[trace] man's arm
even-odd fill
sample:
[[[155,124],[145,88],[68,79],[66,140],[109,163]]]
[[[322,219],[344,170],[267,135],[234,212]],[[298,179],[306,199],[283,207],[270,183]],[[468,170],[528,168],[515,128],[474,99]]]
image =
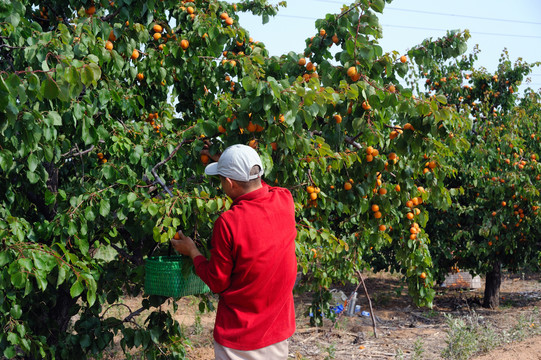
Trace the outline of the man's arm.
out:
[[[177,237],[178,239],[172,238],[171,242],[176,251],[184,255],[190,256],[194,263],[196,273],[210,288],[215,293],[221,293],[229,287],[231,280],[231,275],[233,267],[233,261],[231,258],[231,250],[228,244],[224,239],[227,238],[224,228],[220,219],[218,219],[216,228],[216,222],[213,234],[212,245],[210,251],[210,256],[208,260],[201,253],[191,238],[183,234],[179,230]],[[221,239],[221,241],[216,241],[216,237]]]

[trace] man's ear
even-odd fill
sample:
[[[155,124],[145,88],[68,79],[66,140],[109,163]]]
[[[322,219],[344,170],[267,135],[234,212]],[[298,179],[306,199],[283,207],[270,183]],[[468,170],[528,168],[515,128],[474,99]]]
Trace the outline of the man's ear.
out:
[[[236,182],[232,181],[230,178],[224,177],[224,182],[226,182],[228,187],[228,188],[232,188],[237,186]]]

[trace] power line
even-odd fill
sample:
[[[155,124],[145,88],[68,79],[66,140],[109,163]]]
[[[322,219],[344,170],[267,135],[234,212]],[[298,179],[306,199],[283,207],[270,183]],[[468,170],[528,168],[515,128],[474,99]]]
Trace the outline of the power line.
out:
[[[512,34],[496,33],[480,32],[474,31],[470,31],[470,34],[484,35],[493,36],[500,36],[520,38],[526,38],[541,39],[541,36],[529,35]],[[387,27],[401,28],[417,30],[440,31],[445,32],[450,29],[444,29],[421,27],[408,26],[402,25],[382,24],[382,26]],[[277,17],[283,17],[296,19],[307,20],[317,20],[317,18],[313,17],[300,16],[296,15],[278,14]]]
[[[421,10],[403,9],[404,8],[387,7],[386,10],[392,10],[406,12],[411,12],[424,14],[444,16],[457,17],[467,18],[481,20],[497,21],[501,22],[512,23],[528,24],[535,25],[541,25],[541,22],[534,22],[518,20],[495,18],[484,17],[468,15],[453,14],[436,12],[425,11]],[[322,0],[317,0],[320,1]]]
[[[385,7],[386,10],[390,10],[408,12],[418,13],[443,16],[458,17],[482,20],[496,21],[510,23],[508,22],[515,23],[527,24],[536,25],[541,25],[541,22],[526,21],[520,20],[516,20],[497,18],[484,17],[468,15],[455,14],[418,10],[399,8],[388,6],[390,7]],[[316,1],[328,3],[342,4],[344,3],[339,1],[325,0],[316,0]]]
[[[281,14],[279,13],[275,16],[279,17],[283,17],[299,19],[308,20],[317,20],[317,18],[313,17],[309,17],[293,15]]]
[[[471,35],[472,34],[482,35],[497,36],[515,37],[520,38],[532,38],[541,39],[541,36],[529,35],[512,34],[496,33],[481,32],[473,31],[469,31]],[[450,29],[441,29],[433,28],[417,27],[407,26],[387,24],[382,24],[382,26],[387,27],[404,28],[409,29],[422,30],[437,31],[441,31],[445,32],[449,30]]]

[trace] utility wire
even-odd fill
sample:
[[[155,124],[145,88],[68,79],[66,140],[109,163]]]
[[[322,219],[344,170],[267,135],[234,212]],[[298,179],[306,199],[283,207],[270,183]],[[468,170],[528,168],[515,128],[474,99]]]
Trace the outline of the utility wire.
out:
[[[474,31],[470,31],[470,34],[484,35],[495,36],[504,36],[508,37],[527,38],[532,38],[541,39],[541,36],[529,35],[512,34],[496,33],[480,32]],[[382,26],[387,27],[403,28],[410,29],[420,30],[441,31],[445,32],[449,30],[447,29],[428,28],[422,27],[417,27],[397,25],[387,24],[382,24]]]
[[[520,20],[514,20],[497,18],[483,17],[477,16],[456,14],[437,12],[418,10],[399,8],[390,6],[385,8],[386,10],[390,10],[407,12],[420,13],[424,14],[445,16],[458,17],[474,19],[496,21],[505,22],[510,23],[508,22],[516,23],[537,25],[541,25],[541,22],[526,21]],[[344,3],[340,1],[322,0],[316,0],[316,1],[328,3],[342,4]]]
[[[480,32],[474,31],[470,31],[470,34],[484,35],[493,36],[501,36],[521,38],[528,38],[541,39],[541,36],[529,35],[512,34],[496,33]],[[387,27],[401,28],[419,30],[440,31],[445,32],[449,30],[449,29],[428,28],[424,27],[419,27],[400,25],[382,24],[382,26]],[[314,17],[309,17],[303,16],[282,14],[278,13],[277,17],[282,17],[295,19],[310,20],[318,20]]]

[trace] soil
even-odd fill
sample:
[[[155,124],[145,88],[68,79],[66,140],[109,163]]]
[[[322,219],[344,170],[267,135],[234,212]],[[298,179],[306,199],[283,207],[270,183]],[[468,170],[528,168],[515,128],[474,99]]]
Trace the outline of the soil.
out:
[[[541,305],[541,275],[507,275],[503,277],[500,292],[500,307],[495,310],[485,309],[480,306],[484,289],[484,282],[479,290],[438,288],[433,309],[415,307],[407,294],[407,290],[398,276],[389,274],[365,274],[365,283],[372,304],[372,312],[362,286],[358,291],[361,310],[373,313],[376,325],[375,337],[372,316],[363,316],[361,312],[349,317],[342,314],[333,322],[325,318],[322,327],[313,327],[305,313],[311,299],[310,293],[295,296],[297,312],[297,331],[290,340],[290,358],[295,359],[444,359],[442,352],[446,349],[450,334],[449,316],[493,330],[493,338],[501,344],[487,348],[475,348],[477,353],[467,358],[461,351],[455,351],[455,356],[446,358],[485,360],[491,359],[508,360],[541,359],[541,318],[538,311]],[[215,312],[200,314],[198,308],[199,299],[195,297],[186,297],[179,300],[177,317],[191,344],[188,348],[188,358],[194,360],[214,359],[212,334]],[[136,308],[141,299],[126,299],[125,303]],[[345,287],[338,289],[349,295],[355,287]],[[460,347],[468,344],[461,338]]]

